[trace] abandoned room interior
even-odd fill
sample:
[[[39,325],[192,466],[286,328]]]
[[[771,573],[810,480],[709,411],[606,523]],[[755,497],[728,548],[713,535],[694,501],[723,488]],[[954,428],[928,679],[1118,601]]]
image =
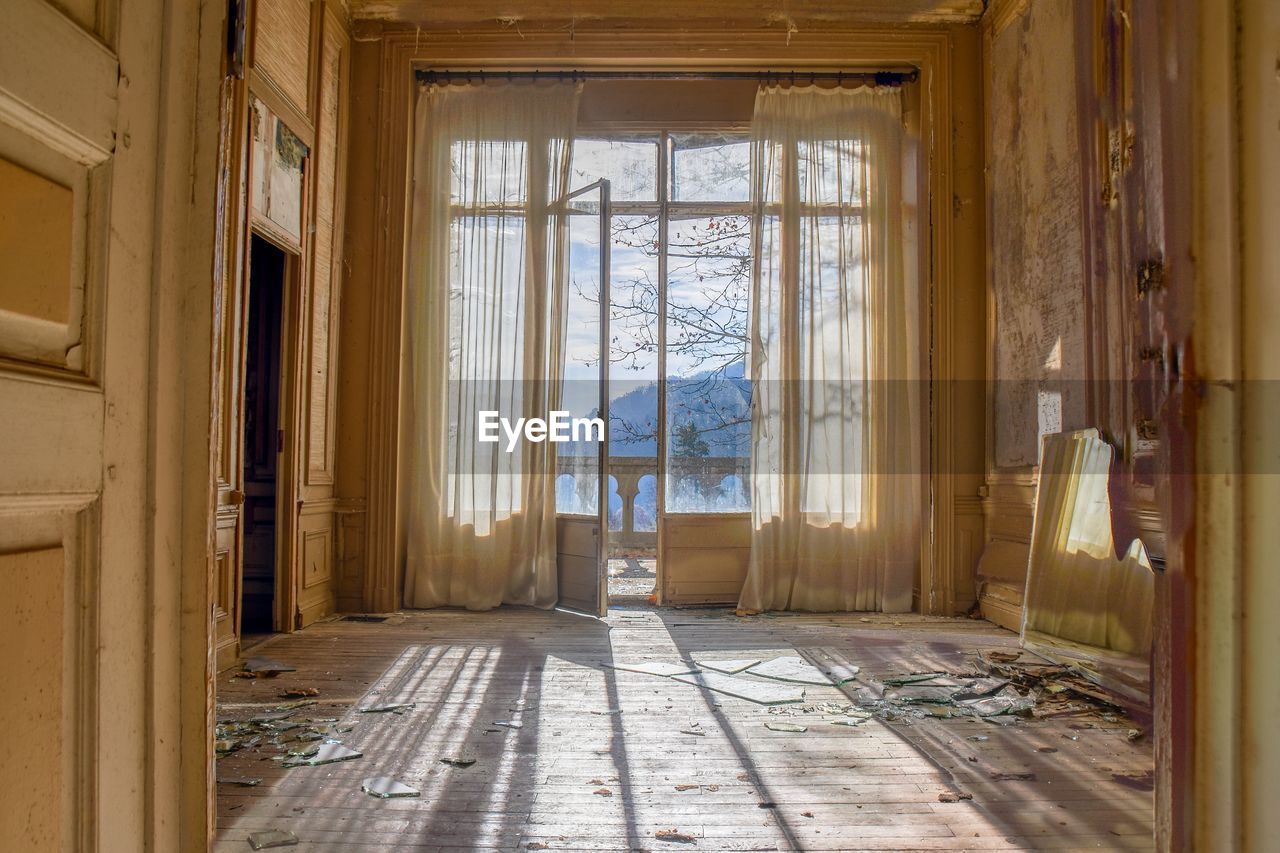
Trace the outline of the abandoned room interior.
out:
[[[0,849],[32,851],[895,850],[1275,850],[1280,836],[1280,618],[1280,446],[1280,335],[1280,3],[1252,0],[7,0],[0,35],[0,587]]]

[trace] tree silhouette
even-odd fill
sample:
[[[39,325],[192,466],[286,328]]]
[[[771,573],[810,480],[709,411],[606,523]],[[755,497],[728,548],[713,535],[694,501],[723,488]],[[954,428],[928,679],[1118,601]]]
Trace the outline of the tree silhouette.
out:
[[[673,441],[672,455],[676,457],[688,458],[705,457],[709,455],[710,449],[708,443],[701,438],[697,426],[692,422],[688,422],[683,425],[675,427],[673,431]]]

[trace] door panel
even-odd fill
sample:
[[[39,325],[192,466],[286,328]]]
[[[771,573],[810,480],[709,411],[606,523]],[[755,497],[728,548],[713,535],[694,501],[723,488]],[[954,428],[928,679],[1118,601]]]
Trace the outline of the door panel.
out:
[[[751,544],[751,521],[748,515],[690,514],[669,514],[664,512],[659,515],[659,543],[658,566],[660,602],[664,604],[717,604],[736,605],[745,579]]]
[[[0,838],[5,849],[46,850],[97,849],[99,836],[138,837],[143,768],[147,705],[141,701],[151,609],[148,605],[150,456],[148,406],[155,173],[161,154],[152,136],[159,123],[151,89],[159,89],[150,67],[160,67],[159,43],[151,51],[131,45],[136,96],[123,101],[116,94],[129,86],[102,21],[121,14],[135,23],[142,6],[75,2],[68,15],[41,0],[8,0],[0,33],[0,437],[0,645],[4,650],[0,673],[11,693],[0,706]],[[120,761],[99,760],[112,749]]]
[[[602,603],[600,579],[602,575],[603,545],[600,520],[589,517],[561,516],[557,516],[557,572],[560,607],[594,615],[602,615],[607,606],[607,600]]]

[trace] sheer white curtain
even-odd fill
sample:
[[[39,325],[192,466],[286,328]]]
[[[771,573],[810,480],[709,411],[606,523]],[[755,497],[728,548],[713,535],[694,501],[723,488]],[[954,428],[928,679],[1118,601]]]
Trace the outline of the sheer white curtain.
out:
[[[405,522],[405,603],[411,607],[457,606],[482,610],[506,603],[550,607],[556,602],[554,444],[521,442],[508,454],[505,441],[483,444],[476,439],[480,411],[495,411],[505,418],[542,417],[556,406],[563,366],[563,310],[566,242],[564,217],[554,213],[554,203],[566,193],[580,87],[576,84],[516,83],[429,86],[420,92],[416,109],[414,183],[409,242],[404,490]]]
[[[918,301],[911,235],[904,226],[905,144],[899,90],[771,87],[758,92],[753,121],[752,175],[756,249],[753,278],[752,553],[739,607],[746,612],[774,609],[821,611],[878,610],[895,613],[910,610],[920,548],[920,437]]]

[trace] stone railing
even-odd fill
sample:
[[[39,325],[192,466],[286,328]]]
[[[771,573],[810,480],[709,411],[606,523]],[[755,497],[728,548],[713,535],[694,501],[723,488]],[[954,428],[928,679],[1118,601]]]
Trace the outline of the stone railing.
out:
[[[616,491],[622,502],[620,528],[610,530],[610,550],[656,550],[657,540],[656,530],[636,530],[635,525],[635,506],[639,493],[641,479],[647,475],[656,477],[658,468],[656,456],[610,456],[609,473],[616,484]],[[693,480],[700,490],[707,491],[718,488],[724,478],[742,472],[745,460],[734,457],[677,457],[669,460],[668,468],[673,480],[681,482]],[[558,461],[558,475],[573,475],[575,458],[561,456]],[[590,492],[596,485],[585,479],[576,484],[584,501],[590,500]]]

